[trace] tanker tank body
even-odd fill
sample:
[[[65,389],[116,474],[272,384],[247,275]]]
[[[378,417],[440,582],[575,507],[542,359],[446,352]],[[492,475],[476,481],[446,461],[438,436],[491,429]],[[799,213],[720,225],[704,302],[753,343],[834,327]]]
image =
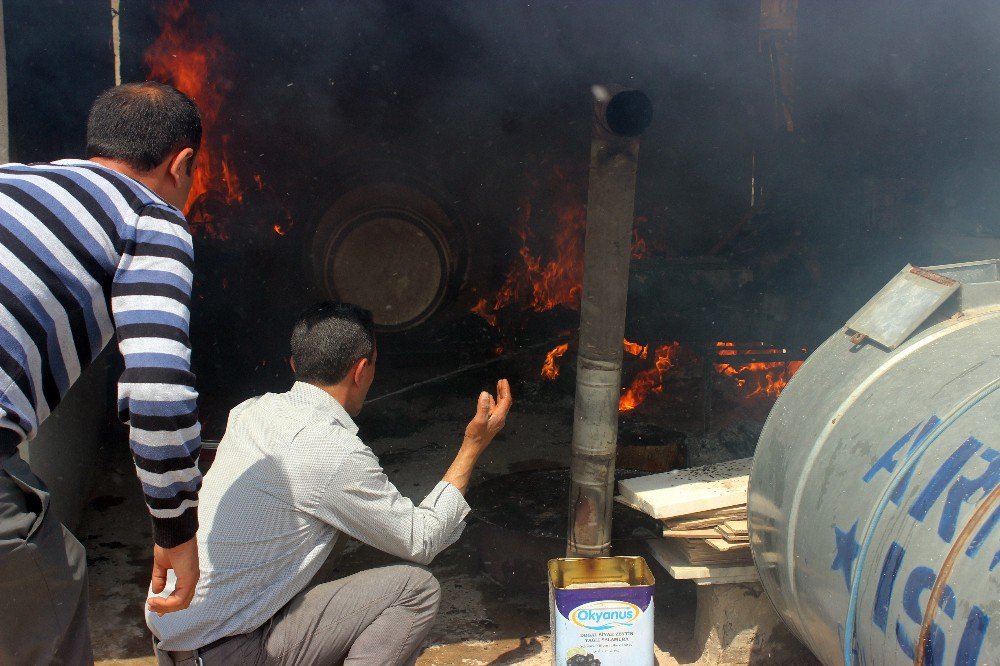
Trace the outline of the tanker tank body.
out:
[[[762,431],[752,468],[748,504],[751,549],[765,591],[786,624],[826,664],[994,664],[1000,662],[1000,388],[1000,259],[920,269],[908,265],[840,330],[811,355],[780,396]]]

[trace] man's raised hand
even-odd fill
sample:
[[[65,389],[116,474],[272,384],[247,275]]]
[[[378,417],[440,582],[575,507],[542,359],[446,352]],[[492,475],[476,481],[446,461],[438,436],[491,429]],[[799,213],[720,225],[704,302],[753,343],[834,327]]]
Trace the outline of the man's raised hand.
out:
[[[478,398],[476,414],[466,427],[464,445],[476,447],[480,451],[486,448],[503,427],[512,403],[512,398],[508,379],[500,379],[497,384],[497,393],[496,398],[484,390]]]

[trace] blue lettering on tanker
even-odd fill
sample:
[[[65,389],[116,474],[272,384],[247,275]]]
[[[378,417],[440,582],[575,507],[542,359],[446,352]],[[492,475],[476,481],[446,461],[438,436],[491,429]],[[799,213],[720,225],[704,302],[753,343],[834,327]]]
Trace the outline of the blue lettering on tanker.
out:
[[[978,439],[971,437],[960,445],[937,471],[910,508],[909,514],[921,523],[947,487],[947,492],[937,533],[945,543],[950,543],[955,535],[960,511],[969,504],[969,500],[981,493],[989,494],[1000,482],[1000,452],[988,447],[978,457],[988,463],[986,470],[977,476],[969,477],[959,474],[983,445]],[[973,556],[996,524],[996,518],[992,516],[980,529],[967,551],[967,555]]]
[[[909,514],[919,522],[923,521],[931,508],[947,487],[954,479],[965,465],[982,445],[980,441],[971,436],[953,452],[938,469],[910,507]]]
[[[930,567],[919,565],[910,570],[903,588],[901,603],[905,616],[895,622],[895,635],[899,648],[907,658],[914,659],[916,641],[922,621],[926,600],[921,597],[932,588],[938,575]],[[906,551],[899,543],[893,541],[883,563],[871,621],[885,633],[888,619],[891,599]],[[970,666],[978,663],[978,659],[990,620],[989,616],[980,606],[972,606],[959,642],[955,663]],[[948,637],[937,623],[931,623],[924,654],[925,664],[943,664]],[[958,599],[953,588],[946,584],[943,588],[938,604],[940,611],[949,618],[954,619],[958,608]],[[903,625],[906,619],[910,620],[911,626]]]
[[[975,557],[993,530],[1000,521],[1000,506],[998,506],[980,528],[971,540],[966,551],[967,556],[971,557]],[[1000,557],[1000,551],[998,551],[993,560],[990,566],[990,570],[992,571]]]
[[[947,496],[937,534],[946,542],[950,544],[955,534],[960,510],[976,495],[981,491],[985,494],[990,494],[1000,481],[1000,453],[992,448],[988,448],[980,454],[981,458],[989,463],[986,470],[980,476],[971,478],[963,475],[950,488]]]
[[[905,549],[894,541],[890,547],[883,564],[876,594],[873,615],[873,622],[885,633],[886,629],[890,602],[897,575],[905,553]]]
[[[950,543],[956,532],[959,514],[972,498],[980,493],[990,493],[1000,482],[1000,452],[990,446],[980,452],[984,445],[980,440],[970,436],[948,458],[935,473],[909,508],[909,515],[919,522],[923,522],[939,498],[945,495],[945,502],[937,532],[946,543]],[[883,470],[891,474],[902,459],[896,459],[908,442],[910,452],[921,443],[940,422],[939,417],[931,416],[922,426],[919,422],[884,452],[863,476],[864,483],[869,483]],[[970,544],[966,554],[973,557],[1000,520],[1000,513],[995,512],[981,528]],[[892,502],[899,505],[916,466],[912,466],[909,471],[896,481],[890,496]],[[976,477],[958,476],[978,452],[980,458],[988,464],[986,470]]]
[[[891,473],[895,468],[899,461],[896,460],[896,456],[899,452],[912,437],[919,427],[919,423],[898,440],[884,453],[877,460],[863,477],[864,483],[869,483],[876,475],[881,470],[885,470]]]
[[[939,500],[944,499],[936,534],[947,544],[955,538],[961,514],[1000,485],[1000,452],[975,437],[969,437],[951,453],[904,511],[918,523],[923,523]],[[885,634],[888,630],[895,593],[897,608],[901,608],[893,627],[898,648],[908,658],[913,660],[929,593],[938,577],[935,570],[919,562],[906,562],[906,548],[894,541],[885,553],[875,594],[871,622]],[[946,644],[950,642],[956,664],[967,666],[977,665],[990,621],[989,613],[972,604],[962,628],[956,644],[957,630],[949,637],[938,623],[932,621],[923,647],[925,664],[945,663]],[[893,486],[888,499],[899,507],[916,465],[897,479],[892,478],[895,470],[942,422],[934,415],[925,422],[918,423],[889,447],[863,476],[863,481],[870,484],[884,470]],[[836,553],[831,569],[841,571],[849,590],[855,560],[860,550],[857,538],[858,520],[847,531],[833,525]],[[1000,521],[1000,505],[977,527],[964,552],[969,559],[978,556],[984,545],[996,545],[990,538]],[[969,608],[970,604],[960,604],[954,588],[944,584],[937,605],[942,617],[955,620],[959,608]],[[990,572],[1000,565],[1000,549],[989,564]],[[865,657],[863,650],[855,656],[862,663]]]
[[[909,629],[898,619],[895,628],[897,642],[902,652],[912,660],[915,656],[915,639],[919,633],[927,600],[921,598],[926,591],[928,595],[936,580],[937,573],[928,566],[917,566],[910,573],[903,590],[902,604],[906,619],[913,623]],[[956,663],[975,663],[985,635],[985,627],[990,620],[978,606],[973,606],[960,640]],[[924,645],[924,662],[930,664],[943,664],[947,641],[946,635],[941,627],[936,623],[931,623],[928,634],[927,641]],[[953,589],[945,584],[937,606],[945,616],[954,619],[958,603]],[[973,661],[963,661],[962,655],[975,655]]]
[[[960,641],[955,662],[956,666],[973,666],[977,664],[985,635],[991,619],[979,606],[973,606],[962,637]]]
[[[899,462],[896,457],[903,448],[911,439],[920,427],[919,423],[896,442],[876,461],[863,478],[865,483],[869,483],[881,469],[891,473]],[[890,499],[894,504],[899,505],[915,468],[911,467],[895,484]],[[908,450],[907,454],[919,446],[940,422],[938,416],[931,416],[924,425],[919,434],[912,442]]]
[[[853,563],[860,550],[860,545],[857,541],[856,536],[858,521],[856,520],[849,530],[845,531],[834,525],[836,544],[836,556],[831,568],[833,570],[842,570],[846,587],[850,590],[850,582]]]

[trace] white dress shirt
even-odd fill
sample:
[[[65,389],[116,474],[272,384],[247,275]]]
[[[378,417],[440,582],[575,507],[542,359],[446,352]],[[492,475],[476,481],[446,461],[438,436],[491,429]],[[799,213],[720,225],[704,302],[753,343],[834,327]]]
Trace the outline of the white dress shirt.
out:
[[[146,611],[146,621],[164,650],[194,650],[223,637],[250,632],[262,625],[307,585],[327,557],[341,532],[383,551],[425,565],[461,535],[469,507],[460,491],[442,480],[418,506],[400,493],[384,474],[375,454],[357,436],[358,428],[342,406],[326,392],[310,384],[296,382],[289,392],[255,397],[231,410],[227,428],[200,494],[198,541],[201,576],[190,608],[161,616]],[[161,597],[173,590],[173,571]]]

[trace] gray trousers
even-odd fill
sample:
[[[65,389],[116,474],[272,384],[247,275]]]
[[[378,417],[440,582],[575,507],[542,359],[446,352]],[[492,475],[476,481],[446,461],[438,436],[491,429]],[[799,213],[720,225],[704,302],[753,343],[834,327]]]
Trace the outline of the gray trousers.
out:
[[[49,511],[49,495],[43,482],[35,476],[25,462],[16,454],[0,461],[0,665],[93,664],[87,611],[88,593],[85,550],[79,542]]]
[[[424,639],[434,622],[440,599],[440,586],[432,574],[424,568],[410,564],[400,564],[365,571],[308,588],[295,597],[270,620],[253,632],[228,638],[205,649],[183,653],[168,653],[156,648],[157,662],[161,666],[197,664],[199,656],[205,666],[240,664],[263,666],[277,665],[321,665],[342,663],[351,666],[391,666],[415,663]]]

